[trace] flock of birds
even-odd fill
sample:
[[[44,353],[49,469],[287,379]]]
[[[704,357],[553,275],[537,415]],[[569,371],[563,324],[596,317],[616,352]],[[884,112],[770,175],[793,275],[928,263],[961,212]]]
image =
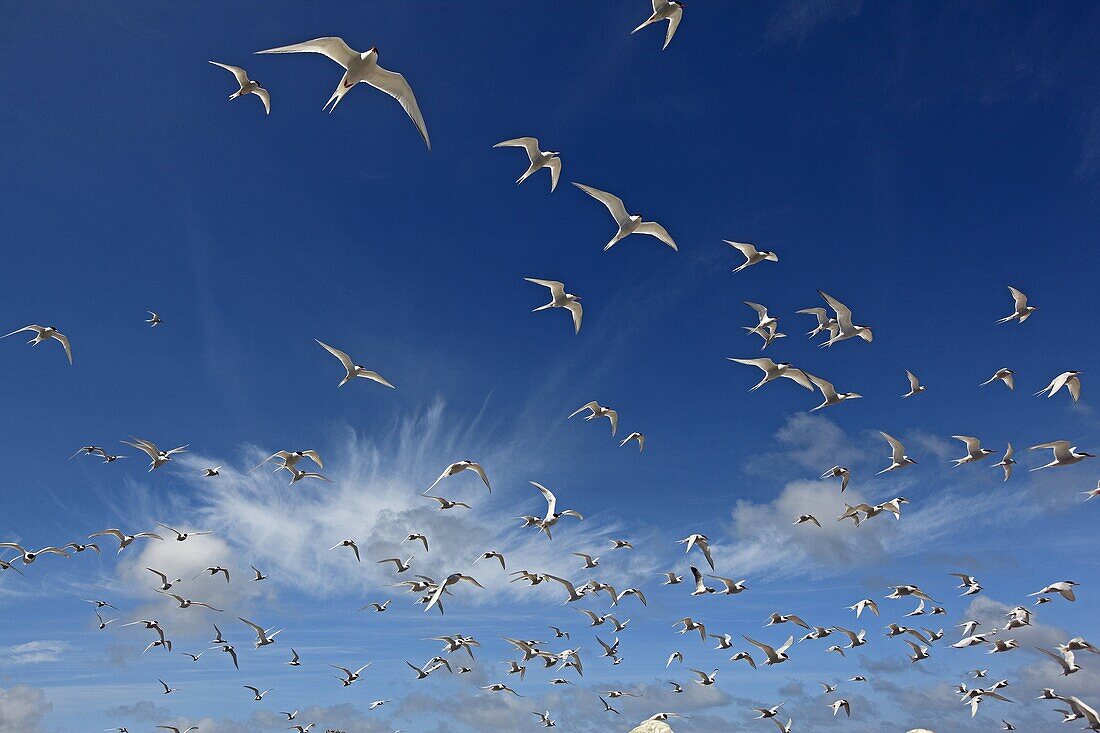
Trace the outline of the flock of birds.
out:
[[[628,631],[627,603],[648,604],[642,587],[620,588],[594,577],[581,581],[526,568],[510,570],[505,553],[489,549],[472,560],[471,569],[434,577],[410,571],[431,546],[428,534],[413,532],[398,541],[415,549],[413,555],[373,559],[377,565],[392,565],[397,584],[424,610],[442,614],[469,589],[484,589],[471,570],[480,560],[499,568],[514,583],[558,588],[564,608],[576,610],[594,632],[600,659],[613,666],[622,664],[620,635]],[[238,647],[223,635],[222,610],[201,599],[204,582],[240,582],[236,569],[214,564],[185,581],[148,566],[150,587],[163,598],[166,621],[146,617],[117,623],[125,616],[108,600],[89,599],[99,629],[136,626],[148,633],[141,653],[175,653],[170,635],[175,613],[209,613],[213,635],[206,650],[178,653],[194,664],[210,651],[240,671]],[[796,614],[774,612],[765,625],[800,629],[779,643],[767,643],[744,634],[714,633],[690,615],[673,623],[682,638],[731,652],[730,661],[756,669],[789,663],[797,644],[823,641],[824,652],[841,656],[870,643],[867,631],[838,624],[812,625]],[[945,630],[903,625],[907,618],[947,616],[948,609],[915,584],[893,586],[885,599],[915,601],[915,606],[885,627],[885,637],[903,642],[913,665],[931,657],[937,644],[957,650],[976,648],[998,655],[1020,648],[1012,632],[1031,625],[1035,612],[1024,603],[1009,610],[1003,627],[983,628],[979,620],[963,620],[957,642],[942,642]],[[360,81],[384,92],[401,104],[430,150],[428,131],[417,100],[403,76],[379,66],[377,47],[359,53],[335,36],[264,50],[259,54],[320,53],[346,70],[324,108],[331,112]],[[547,627],[552,641],[501,636],[511,652],[503,678],[480,687],[486,695],[525,696],[517,691],[530,669],[544,671],[550,685],[579,685],[584,672],[584,658],[565,621]],[[180,530],[158,521],[160,530],[132,532],[113,527],[91,533],[88,539],[31,549],[18,542],[0,542],[0,548],[15,553],[0,560],[0,572],[23,574],[45,556],[64,558],[114,549],[119,555],[135,544],[199,542],[209,531]],[[701,561],[688,563],[690,581],[675,571],[662,572],[663,586],[685,586],[688,597],[749,593],[748,581],[718,574],[707,535],[695,533],[677,541]],[[822,395],[813,412],[861,397],[790,363],[762,357],[729,359],[763,373],[750,392],[783,378]],[[443,646],[421,665],[406,661],[412,680],[423,680],[438,674],[464,675],[475,671],[481,642],[469,634],[453,633],[433,638]],[[872,327],[857,323],[850,308],[833,296],[819,291],[825,305],[797,311],[815,319],[809,338],[823,336],[822,349],[855,338],[872,343]],[[662,225],[631,213],[616,195],[579,183],[573,185],[608,208],[616,227],[605,251],[632,234],[647,234],[677,252],[677,243]],[[310,450],[277,450],[249,472],[270,464],[290,477],[290,486],[306,479],[328,483],[320,453]],[[973,718],[985,702],[1011,703],[1009,679],[985,684],[986,670],[976,669],[956,687],[961,705]],[[431,493],[452,478],[470,471],[492,493],[489,475],[480,463],[465,458],[448,465],[421,495],[440,512],[471,509],[471,504]],[[545,511],[521,517],[524,526],[552,541],[554,528],[561,520],[584,521],[579,510],[559,508],[558,496],[543,484],[529,482],[545,502]],[[543,151],[536,137],[518,137],[493,147],[523,147],[530,163],[516,184],[545,168],[554,192],[563,167],[559,152]],[[1080,635],[1041,652],[1052,660],[1051,671],[1066,677],[1081,671],[1081,653],[1100,654],[1100,650]],[[1062,704],[1054,710],[1066,721],[1100,732],[1100,713],[1082,699],[1045,688],[1039,697]],[[859,717],[860,711],[845,693],[868,681],[857,673],[843,682],[821,682],[823,702],[834,716]],[[568,309],[576,334],[582,328],[582,301],[557,280],[525,278],[549,291],[550,301],[533,310]],[[373,662],[347,664],[304,659],[289,645],[284,664],[296,668],[315,663],[327,666],[343,688],[359,684]],[[847,504],[835,521],[851,520],[853,528],[886,513],[900,521],[907,498],[899,496],[879,504]],[[339,388],[361,377],[392,389],[395,385],[339,349],[317,339],[317,344],[338,360],[344,371]],[[236,616],[227,628],[248,635],[255,650],[280,643],[285,629]],[[652,13],[634,32],[660,22],[668,22],[663,49],[671,42],[683,15],[683,3],[652,0]],[[757,318],[743,329],[762,338],[763,350],[782,337],[778,319],[762,304],[745,301]],[[163,450],[150,440],[132,437],[121,442],[146,456],[150,473],[170,464],[188,445]],[[1093,456],[1060,439],[1030,447],[1050,451],[1051,460],[1031,471],[1072,465]],[[1032,594],[1034,606],[1075,601],[1077,582],[1057,579]],[[240,88],[229,99],[254,94],[270,114],[271,95],[240,67],[210,61],[233,74]],[[31,324],[5,335],[30,333],[32,346],[55,340],[73,364],[71,341],[54,326]],[[1055,396],[1064,389],[1075,403],[1081,398],[1081,371],[1069,370],[1056,376],[1035,395]],[[780,260],[777,254],[750,244],[726,240],[744,259],[733,272]],[[952,462],[954,467],[980,462],[999,452],[983,446],[978,436],[956,435],[966,452]],[[902,470],[918,462],[894,436],[880,432],[889,449],[888,463],[878,474]],[[618,435],[618,411],[590,400],[567,418],[608,419],[612,437]],[[703,687],[717,685],[721,670],[687,667],[684,682],[669,681],[671,693],[683,693],[688,680]],[[1019,289],[1009,287],[1014,309],[997,323],[1024,323],[1038,310]],[[620,700],[640,696],[631,690],[594,690],[601,712],[618,717]],[[782,715],[782,704],[753,708],[757,720],[771,721],[782,733],[794,731],[795,721]],[[847,607],[857,627],[865,613],[880,616],[879,600],[863,597]],[[71,456],[97,457],[107,464],[130,457],[88,444]],[[344,538],[329,548],[360,564],[365,558],[354,538]],[[667,721],[684,716],[672,711],[653,714],[636,730],[667,731]],[[847,466],[835,465],[822,473],[820,479],[839,479],[839,493],[845,492],[853,473]],[[963,598],[981,593],[984,587],[975,576],[955,572]],[[303,733],[316,727],[295,709],[282,712],[291,729]],[[1009,480],[1017,463],[1010,443],[994,466]],[[1001,367],[981,387],[999,382],[1011,391],[1017,373]],[[914,398],[928,391],[913,372],[905,371],[909,388],[901,397]],[[600,557],[574,551],[579,571],[600,568]],[[273,689],[243,683],[239,688],[259,704]],[[532,723],[546,727],[558,725],[550,710],[534,710]],[[820,526],[830,518],[802,512],[791,524]],[[679,648],[669,653],[665,668],[684,665],[688,654]],[[645,450],[645,434],[634,431],[619,442]],[[359,610],[380,614],[389,610],[392,599],[368,603]],[[633,551],[629,539],[611,539],[609,552]],[[182,691],[159,677],[156,687],[165,697]],[[250,565],[248,584],[270,580],[261,569]],[[199,730],[198,726],[162,724],[156,728],[182,733]],[[216,480],[222,466],[203,468],[203,476]],[[159,314],[149,310],[151,328],[165,323]],[[393,701],[379,698],[367,706],[372,711]],[[602,610],[570,606],[583,601],[586,605],[607,604]],[[1086,500],[1100,496],[1099,486],[1084,493]],[[1001,719],[1002,730],[1018,730],[1012,721]]]

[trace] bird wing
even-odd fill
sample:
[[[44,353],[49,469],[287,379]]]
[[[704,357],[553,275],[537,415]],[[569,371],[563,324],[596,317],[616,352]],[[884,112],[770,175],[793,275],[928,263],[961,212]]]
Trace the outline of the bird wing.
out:
[[[390,71],[376,65],[365,81],[370,85],[386,93],[399,102],[417,128],[430,151],[431,145],[426,125],[414,94],[410,86],[400,73]]]
[[[672,237],[663,226],[656,222],[644,221],[637,226],[635,233],[646,234],[655,237],[667,245],[675,251],[678,251],[678,247]]]
[[[331,354],[338,358],[347,371],[351,372],[354,368],[354,364],[351,358],[348,354],[325,343],[315,338],[315,341]]]
[[[359,54],[352,49],[340,37],[322,37],[300,43],[258,51],[257,54],[307,53],[307,52],[323,54],[346,69],[353,60],[359,58]]]
[[[209,63],[222,68],[232,73],[240,86],[243,88],[250,81],[246,72],[243,68],[222,63],[210,60]],[[152,317],[156,318],[156,314],[151,311],[148,311]]]
[[[605,205],[615,220],[620,226],[629,219],[629,215],[622,200],[613,194],[582,184],[574,182],[575,186]]]
[[[753,639],[742,634],[743,638],[750,643],[763,651],[769,659],[778,659],[775,648]]]
[[[844,330],[850,330],[853,326],[851,318],[852,315],[850,309],[842,303],[826,293],[819,290],[821,296],[837,314],[837,321]]]
[[[521,147],[525,148],[530,160],[534,161],[536,157],[540,153],[539,144],[537,138],[531,137],[521,137],[503,141],[494,145],[493,148],[506,147]]]
[[[1014,302],[1015,311],[1019,313],[1024,311],[1027,306],[1027,296],[1019,290],[1012,286],[1007,286],[1013,298]]]
[[[1062,440],[1036,445],[1032,447],[1031,450],[1040,449],[1053,449],[1054,459],[1061,460],[1070,457],[1070,446],[1069,441]]]
[[[477,463],[470,463],[465,470],[470,470],[475,472],[483,481],[490,493],[492,490],[486,473],[481,465]]]
[[[1066,380],[1067,388],[1074,402],[1078,401],[1080,396],[1081,386],[1080,379],[1074,376]]]
[[[546,280],[534,278],[524,278],[526,281],[546,287],[550,289],[552,297],[556,300],[564,296],[565,292],[563,283],[559,281]]]
[[[547,512],[546,517],[549,518],[553,516],[556,508],[556,497],[551,491],[537,482],[531,481],[530,483],[538,489],[547,501]]]
[[[903,445],[896,439],[882,431],[879,431],[881,436],[888,442],[891,447],[893,461],[898,462],[904,455],[905,450]]]
[[[910,371],[906,369],[906,374],[908,378],[912,391],[915,391],[920,385],[919,379]]]
[[[583,315],[583,309],[581,303],[575,301],[571,301],[565,306],[571,313],[575,329],[575,333],[579,333],[581,326]]]
[[[669,24],[666,33],[666,38],[662,50],[667,49],[680,23],[683,14],[682,7],[676,7],[668,19]],[[663,1],[667,3],[667,0]]]
[[[758,250],[750,243],[741,243],[728,240],[723,240],[724,242],[737,249],[745,256],[746,260],[749,260],[753,257],[759,254]]]
[[[70,366],[73,361],[71,349],[69,341],[65,335],[55,331],[50,337],[62,344],[66,353]]]
[[[808,374],[801,369],[793,367],[789,367],[781,376],[791,380],[811,391],[813,390],[813,384]],[[830,383],[828,387],[833,387]]]
[[[812,384],[816,386],[827,400],[832,400],[837,398],[837,392],[834,385],[830,382],[814,375],[807,373],[805,373]]]
[[[746,359],[728,358],[728,359],[737,363],[754,366],[760,369],[766,373],[775,369],[776,365],[770,358],[762,357],[761,358],[751,359]]]
[[[551,192],[555,190],[559,180],[562,164],[560,158],[554,157],[549,160],[545,165],[551,170]]]
[[[253,92],[262,100],[266,113],[270,115],[270,93],[264,88],[258,86]]]
[[[979,439],[973,436],[953,435],[952,438],[966,443],[968,454],[975,454],[980,453],[981,448]]]

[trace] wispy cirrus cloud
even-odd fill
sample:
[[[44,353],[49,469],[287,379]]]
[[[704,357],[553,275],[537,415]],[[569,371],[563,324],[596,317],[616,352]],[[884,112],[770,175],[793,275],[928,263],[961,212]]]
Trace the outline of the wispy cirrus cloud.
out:
[[[0,663],[15,665],[46,663],[59,661],[63,659],[65,654],[72,647],[68,642],[56,640],[39,640],[8,647],[0,648]]]

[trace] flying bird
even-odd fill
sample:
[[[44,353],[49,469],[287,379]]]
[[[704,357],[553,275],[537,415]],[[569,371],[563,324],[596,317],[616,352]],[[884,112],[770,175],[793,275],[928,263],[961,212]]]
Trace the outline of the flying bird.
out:
[[[520,184],[537,171],[545,167],[550,171],[551,179],[551,193],[556,189],[561,171],[560,152],[546,151],[540,151],[538,139],[533,137],[521,137],[503,141],[494,145],[493,148],[508,147],[520,147],[524,148],[528,156],[530,163],[529,167],[515,183]]]
[[[253,80],[249,79],[247,72],[242,68],[210,60],[209,63],[222,68],[233,74],[239,86],[239,90],[228,97],[230,101],[248,94],[254,94],[260,98],[267,114],[270,114],[270,93]],[[153,317],[149,322],[155,326],[160,320],[155,313],[150,312]]]
[[[564,284],[558,281],[524,277],[526,281],[548,288],[552,299],[550,303],[536,308],[531,312],[536,312],[552,308],[565,308],[570,311],[575,329],[575,333],[579,334],[583,316],[583,309],[580,301],[581,297],[570,293],[566,293]]]
[[[778,255],[774,252],[763,250],[758,250],[753,244],[736,242],[729,240],[722,240],[739,251],[745,257],[745,261],[733,270],[734,273],[739,272],[751,266],[764,261],[778,262]]]
[[[347,93],[358,83],[363,82],[391,96],[401,105],[420,133],[430,152],[431,145],[425,122],[412,89],[406,80],[401,74],[385,69],[378,64],[378,50],[373,45],[367,52],[359,52],[352,49],[340,37],[322,37],[304,42],[260,51],[256,54],[309,53],[319,53],[336,62],[346,70],[340,83],[322,109],[327,109],[331,113]]]
[[[655,222],[644,221],[641,215],[628,213],[622,200],[610,193],[582,184],[574,182],[574,185],[603,204],[608,210],[614,219],[618,227],[618,231],[604,247],[605,252],[619,241],[633,233],[645,234],[655,237],[675,251],[678,250],[676,243],[664,227]]]
[[[315,339],[317,343],[341,362],[346,371],[345,377],[340,382],[337,387],[341,387],[356,378],[366,378],[393,389],[394,385],[376,372],[354,363],[348,354],[325,343]],[[286,468],[292,468],[288,464]]]
[[[1008,286],[1014,302],[1014,311],[1009,315],[998,320],[997,323],[1004,323],[1015,320],[1023,324],[1038,307],[1028,305],[1028,299],[1026,295],[1014,287]]]
[[[632,35],[638,31],[652,24],[667,21],[668,25],[662,50],[666,50],[675,33],[682,18],[683,10],[683,4],[674,0],[652,0],[653,13],[643,22],[631,32]]]
[[[50,339],[55,340],[63,346],[70,365],[73,363],[71,347],[68,338],[57,330],[55,326],[43,326],[32,324],[11,332],[0,338],[6,338],[9,336],[28,331],[33,332],[35,335],[28,343],[35,346],[42,342]]]

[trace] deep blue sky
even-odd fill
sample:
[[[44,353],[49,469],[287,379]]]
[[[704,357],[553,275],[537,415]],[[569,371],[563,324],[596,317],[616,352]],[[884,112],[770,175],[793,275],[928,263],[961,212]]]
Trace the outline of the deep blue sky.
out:
[[[743,560],[745,519],[730,513],[739,500],[766,508],[792,482],[815,478],[835,460],[801,458],[816,441],[842,444],[867,477],[886,464],[879,429],[901,436],[921,463],[896,483],[866,482],[877,501],[904,491],[914,504],[991,514],[1003,491],[988,464],[949,471],[950,434],[976,434],[999,452],[1011,440],[1021,463],[1004,515],[980,526],[951,525],[928,546],[897,553],[887,532],[877,561],[852,575],[791,566],[775,586],[764,564],[750,582],[769,590],[714,606],[714,625],[749,634],[780,604],[832,623],[855,623],[843,607],[891,582],[923,581],[950,598],[953,570],[982,573],[988,595],[1011,606],[1052,579],[1095,581],[1092,505],[1077,504],[1100,468],[1084,464],[1033,482],[1024,471],[1041,461],[1025,447],[1057,438],[1100,449],[1090,379],[1100,351],[1093,331],[1100,193],[1100,8],[1089,4],[690,2],[675,40],[661,53],[663,26],[628,35],[650,10],[644,0],[587,3],[214,3],[9,6],[0,56],[4,333],[29,323],[55,324],[72,339],[75,364],[70,368],[53,342],[31,350],[14,337],[0,343],[5,396],[0,441],[9,450],[0,484],[0,535],[38,545],[75,540],[107,525],[146,530],[153,520],[187,522],[217,484],[194,481],[192,467],[170,466],[147,478],[137,457],[110,466],[66,458],[79,446],[138,435],[241,470],[259,449],[318,447],[335,477],[353,481],[348,446],[378,449],[377,477],[426,486],[449,461],[500,452],[493,521],[539,510],[525,481],[551,484],[607,531],[644,538],[657,563],[682,562],[672,541],[700,530]],[[128,724],[107,709],[154,697],[145,683],[168,670],[101,664],[78,597],[117,575],[112,558],[81,570],[48,557],[27,578],[0,577],[0,651],[35,640],[63,640],[93,671],[80,684],[131,683],[76,709],[57,688],[61,664],[0,664],[0,690],[25,683],[52,704],[41,731]],[[323,56],[252,56],[255,50],[336,34],[358,49],[378,46],[381,65],[404,74],[416,93],[434,144],[430,155],[396,102],[361,85],[330,116],[320,111],[341,71]],[[758,374],[724,359],[760,355],[742,299],[766,303],[790,335],[767,350],[866,396],[811,423],[796,415],[818,402],[786,381],[747,395]],[[612,680],[662,681],[668,622],[694,610],[683,596],[669,596]],[[639,235],[601,253],[615,228],[604,209],[568,183],[573,180],[611,191],[673,233],[679,254]],[[847,303],[876,336],[822,351],[803,338],[820,287]],[[641,429],[649,438],[643,456],[564,416],[592,398],[620,409],[622,433]],[[492,150],[494,142],[524,134],[563,154],[562,182],[551,196],[545,171],[516,188],[526,163],[521,150]],[[774,669],[765,683],[722,661],[728,693],[775,705],[786,674],[807,671],[807,697],[817,706],[815,670]],[[546,295],[522,277],[558,278],[584,299],[585,325],[576,337],[562,312],[530,314]],[[376,666],[377,697],[404,695],[403,646],[355,637]],[[356,596],[273,579],[300,629],[321,602],[357,609]],[[336,391],[340,368],[312,339],[333,343],[395,383],[394,393],[363,380]],[[232,700],[190,698],[165,707],[166,719],[244,718],[255,709]],[[244,66],[273,96],[269,118],[255,97],[226,102],[234,80],[207,60]],[[1086,636],[1099,607],[1084,594],[1076,606],[1061,604],[1042,621]],[[1082,404],[1029,395],[1064,369],[1084,369]],[[277,706],[344,703],[320,672]],[[721,239],[753,241],[781,259],[731,275],[740,258]],[[993,324],[1010,310],[1009,283],[1029,293],[1040,311],[1022,326]],[[710,705],[686,730],[747,720],[741,700]],[[488,639],[508,628],[481,624],[517,599],[454,610]],[[970,718],[950,708],[896,723],[961,730]],[[389,728],[436,729],[413,700]],[[1004,365],[1020,373],[1016,392],[976,385]],[[985,657],[978,653],[919,683],[947,685]],[[886,682],[863,694],[889,722],[893,699]],[[918,373],[930,392],[903,403],[904,368]],[[399,633],[419,641],[418,611],[403,607]],[[296,646],[344,644],[339,627]],[[881,657],[898,650],[870,624]],[[148,308],[166,320],[154,331],[142,322]],[[641,719],[657,710],[638,703],[624,718]],[[1046,705],[1029,730],[1057,720]]]

